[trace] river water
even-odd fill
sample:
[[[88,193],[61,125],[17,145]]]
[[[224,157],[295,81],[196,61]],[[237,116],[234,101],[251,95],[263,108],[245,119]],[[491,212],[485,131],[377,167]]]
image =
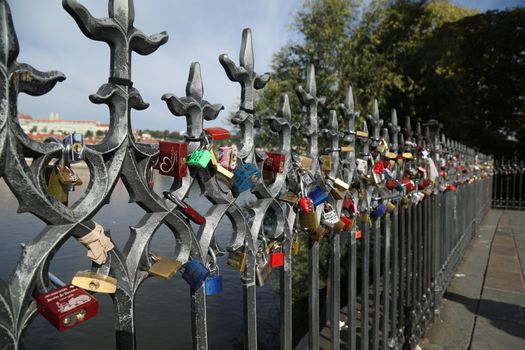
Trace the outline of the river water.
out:
[[[135,313],[137,345],[139,349],[191,349],[190,294],[188,286],[179,273],[169,281],[149,277],[141,286],[136,297]],[[100,307],[98,316],[61,334],[39,315],[33,320],[24,337],[25,349],[77,349],[116,349],[113,322],[113,305],[110,295],[96,294]],[[226,267],[226,255],[218,258],[220,272],[223,277],[224,293],[207,298],[208,334],[210,349],[241,349],[243,336],[243,304],[242,287],[238,271]],[[5,183],[0,178],[0,230],[2,241],[0,252],[0,278],[7,279],[15,267],[21,251],[20,244],[31,241],[45,226],[39,219],[28,213],[17,214],[18,202]],[[144,212],[138,205],[128,202],[129,196],[123,184],[119,182],[113,192],[110,204],[103,207],[93,219],[110,230],[114,243],[122,250],[129,235],[129,227],[138,223]],[[278,273],[274,271],[268,284],[257,288],[258,335],[260,349],[279,349],[279,318]],[[50,271],[68,284],[77,271],[90,269],[90,261],[86,256],[86,250],[74,239],[69,239],[59,250],[51,262]],[[167,227],[161,226],[151,241],[150,249],[161,255],[172,255],[175,245],[175,239]],[[219,225],[217,232],[218,243],[224,248],[231,238],[231,226],[226,216]],[[195,187],[190,196],[192,206],[204,214],[210,205]],[[84,181],[83,185],[71,194],[70,202],[76,200],[85,189],[89,176],[87,168],[79,168],[75,170]],[[168,189],[171,178],[155,175],[155,190]],[[243,200],[252,200],[251,195],[246,195]]]

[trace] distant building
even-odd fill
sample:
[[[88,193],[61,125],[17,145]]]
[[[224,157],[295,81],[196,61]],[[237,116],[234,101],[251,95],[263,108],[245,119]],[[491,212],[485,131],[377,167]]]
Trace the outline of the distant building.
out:
[[[90,130],[95,136],[98,131],[105,133],[109,130],[109,124],[99,122],[95,120],[60,120],[59,114],[55,112],[51,112],[47,120],[35,120],[29,115],[23,114],[19,114],[18,117],[19,122],[22,128],[27,134],[32,133],[39,133],[43,134],[48,133],[70,134],[74,132],[78,132],[84,134]]]

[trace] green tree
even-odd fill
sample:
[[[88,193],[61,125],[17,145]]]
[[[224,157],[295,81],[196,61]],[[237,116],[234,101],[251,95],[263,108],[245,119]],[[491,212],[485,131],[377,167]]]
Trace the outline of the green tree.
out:
[[[86,139],[87,138],[92,138],[93,136],[93,132],[91,130],[87,130],[89,131],[86,131],[84,135]]]

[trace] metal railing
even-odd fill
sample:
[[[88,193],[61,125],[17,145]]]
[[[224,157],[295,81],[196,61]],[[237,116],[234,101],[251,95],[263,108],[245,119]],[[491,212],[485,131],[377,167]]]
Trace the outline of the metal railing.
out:
[[[511,209],[525,209],[525,194],[524,181],[525,165],[523,161],[511,160],[501,160],[495,162],[493,186],[492,193],[493,193],[492,202],[492,208]]]
[[[336,111],[331,111],[324,129],[319,128],[318,105],[324,99],[317,96],[314,66],[308,66],[306,86],[296,91],[306,112],[305,123],[301,129],[309,144],[303,158],[291,151],[291,134],[299,131],[292,121],[287,95],[281,97],[278,115],[267,119],[273,132],[279,135],[278,153],[285,156],[284,171],[271,174],[265,171],[266,155],[256,150],[254,142],[254,93],[268,82],[270,76],[254,73],[251,31],[243,30],[239,66],[223,54],[219,59],[228,77],[241,85],[241,105],[231,121],[241,128],[237,167],[252,164],[256,170],[247,177],[256,200],[247,213],[236,201],[242,189],[225,190],[216,167],[194,167],[184,176],[174,179],[171,189],[166,195],[157,194],[149,185],[150,168],[159,154],[158,145],[136,143],[132,134],[132,110],[148,107],[131,81],[131,53],[150,54],[167,41],[167,33],[162,33],[148,37],[134,27],[133,1],[109,0],[109,18],[95,19],[85,7],[72,0],[63,0],[63,6],[88,38],[109,43],[111,55],[110,77],[90,99],[93,103],[109,105],[110,130],[101,143],[83,148],[83,158],[90,170],[89,187],[79,200],[67,207],[49,192],[46,171],[50,164],[63,158],[64,147],[58,142],[39,143],[27,138],[17,119],[17,94],[43,95],[65,77],[59,72],[40,72],[28,65],[16,62],[18,44],[8,4],[2,0],[0,13],[3,84],[0,120],[0,174],[19,201],[19,212],[31,212],[47,225],[35,240],[25,245],[15,271],[0,284],[0,335],[5,349],[19,349],[25,331],[37,313],[34,297],[54,289],[48,277],[50,262],[66,240],[72,237],[82,240],[95,225],[92,219],[109,200],[117,182],[122,179],[133,201],[145,211],[144,216],[130,228],[129,239],[124,249],[110,248],[106,261],[92,266],[100,276],[113,276],[119,284],[113,298],[117,349],[136,349],[134,298],[153,263],[148,245],[157,229],[164,223],[173,233],[177,242],[174,258],[188,270],[190,260],[210,267],[216,252],[215,236],[218,222],[225,216],[231,221],[233,229],[229,251],[247,254],[246,267],[241,275],[245,326],[244,348],[257,349],[256,281],[264,265],[258,257],[267,254],[267,241],[280,243],[284,256],[284,266],[280,268],[281,348],[292,349],[292,249],[299,234],[309,236],[308,250],[308,348],[320,348],[319,281],[319,264],[330,264],[330,349],[339,349],[342,341],[351,349],[399,348],[414,346],[438,308],[441,299],[468,242],[488,208],[491,186],[491,159],[440,135],[438,123],[418,124],[414,134],[407,117],[403,134],[393,111],[389,128],[383,128],[377,105],[358,130],[355,125],[359,113],[355,111],[351,87],[341,107],[339,118]],[[186,144],[190,154],[207,146],[202,122],[214,119],[222,107],[204,100],[199,63],[191,64],[185,98],[166,94],[162,96],[174,116],[185,116],[187,121]],[[189,288],[191,299],[191,326],[194,349],[208,349],[205,287]],[[195,230],[180,205],[196,182],[211,205],[204,217],[206,221]],[[282,194],[288,190],[302,198],[317,186],[323,198],[305,222],[308,210],[283,199]],[[340,339],[341,284],[348,283],[348,337]],[[331,250],[330,261],[319,261],[319,241],[325,233]],[[330,211],[329,202],[338,220],[334,222],[324,213]],[[272,228],[265,227],[264,217],[272,216]],[[341,276],[341,264],[347,264],[348,276]],[[326,151],[320,152],[319,140],[328,144]],[[341,253],[348,252],[348,261],[341,261]],[[346,123],[342,129],[338,124],[338,118]],[[320,163],[320,153],[329,156]],[[244,175],[235,173],[235,180]],[[33,158],[30,166],[25,159]]]

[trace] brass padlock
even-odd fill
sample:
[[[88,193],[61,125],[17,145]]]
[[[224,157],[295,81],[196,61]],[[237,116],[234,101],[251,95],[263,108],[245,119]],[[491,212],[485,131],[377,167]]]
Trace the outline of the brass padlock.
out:
[[[218,163],[215,167],[217,174],[220,174],[223,178],[228,184],[231,184],[231,181],[234,177],[234,173],[230,171],[221,165],[219,164]]]
[[[404,159],[410,160],[414,158],[413,157],[412,153],[408,152],[404,152],[406,153],[402,153],[403,160]]]
[[[401,201],[402,204],[405,209],[409,207],[410,199],[409,200],[408,196],[402,196]]]
[[[256,284],[259,286],[263,286],[266,282],[270,276],[272,272],[272,268],[270,262],[266,257],[265,253],[259,252],[258,254],[262,257],[262,261],[258,261],[257,263],[256,274]]]
[[[318,242],[322,240],[326,234],[327,230],[323,226],[319,226],[314,230],[313,230],[311,234],[311,238],[315,241]]]
[[[344,191],[348,190],[350,187],[350,185],[342,180],[338,178],[334,178],[334,177],[328,175],[327,178],[331,180],[333,182],[334,186],[338,188],[339,190]]]
[[[58,179],[63,185],[68,186],[77,186],[82,185],[82,181],[77,174],[76,175],[68,165],[62,164],[57,163],[55,166],[57,173]]]
[[[330,172],[332,167],[331,156],[329,155],[321,155],[320,158],[322,165],[322,171],[326,173]]]
[[[343,152],[347,153],[355,151],[354,150],[352,146],[342,146],[340,151]]]
[[[356,131],[355,134],[357,137],[364,138],[368,138],[369,136],[368,132],[364,131]]]
[[[167,280],[171,279],[174,274],[178,272],[178,271],[182,266],[182,262],[172,258],[162,257],[153,255],[153,259],[155,260],[154,264],[148,270],[149,274],[153,275],[160,278]]]
[[[105,275],[90,271],[78,271],[75,275],[70,283],[80,288],[94,292],[103,293],[108,293],[112,294],[116,292],[117,286],[117,279],[113,277]]]
[[[369,216],[367,212],[361,212],[359,215],[359,221],[363,222],[367,222],[369,220]]]
[[[57,172],[56,167],[52,167],[49,177],[48,182],[48,190],[55,199],[64,205],[68,206],[68,186],[64,185],[59,181]]]
[[[388,152],[388,145],[384,139],[381,139],[379,143],[376,148],[376,151],[380,153],[380,154],[384,154],[387,150]]]
[[[297,203],[299,199],[298,195],[290,191],[289,191],[280,195],[278,199],[284,202],[288,203],[293,206],[295,206]]]
[[[396,208],[396,204],[392,203],[394,202],[388,201],[386,204],[386,209],[389,214],[393,213]]]
[[[297,156],[297,159],[300,165],[300,167],[306,170],[311,170],[312,168],[313,163],[313,159],[309,157],[303,156]]]
[[[230,252],[227,261],[227,265],[236,269],[242,274],[245,270],[248,258],[248,254],[244,251],[238,250],[236,251]]]
[[[293,255],[297,255],[299,252],[300,247],[299,242],[299,241],[296,237],[292,242],[292,253]]]
[[[384,156],[389,159],[393,159],[392,160],[397,158],[397,154],[393,152],[386,152]]]
[[[303,211],[299,211],[299,220],[301,227],[302,228],[306,230],[312,231],[316,230],[319,226],[317,215],[315,211],[307,212]]]
[[[344,192],[340,191],[339,189],[334,186],[329,186],[331,187],[331,191],[330,192],[334,198],[334,199],[339,200],[341,200],[345,198],[345,196]]]

